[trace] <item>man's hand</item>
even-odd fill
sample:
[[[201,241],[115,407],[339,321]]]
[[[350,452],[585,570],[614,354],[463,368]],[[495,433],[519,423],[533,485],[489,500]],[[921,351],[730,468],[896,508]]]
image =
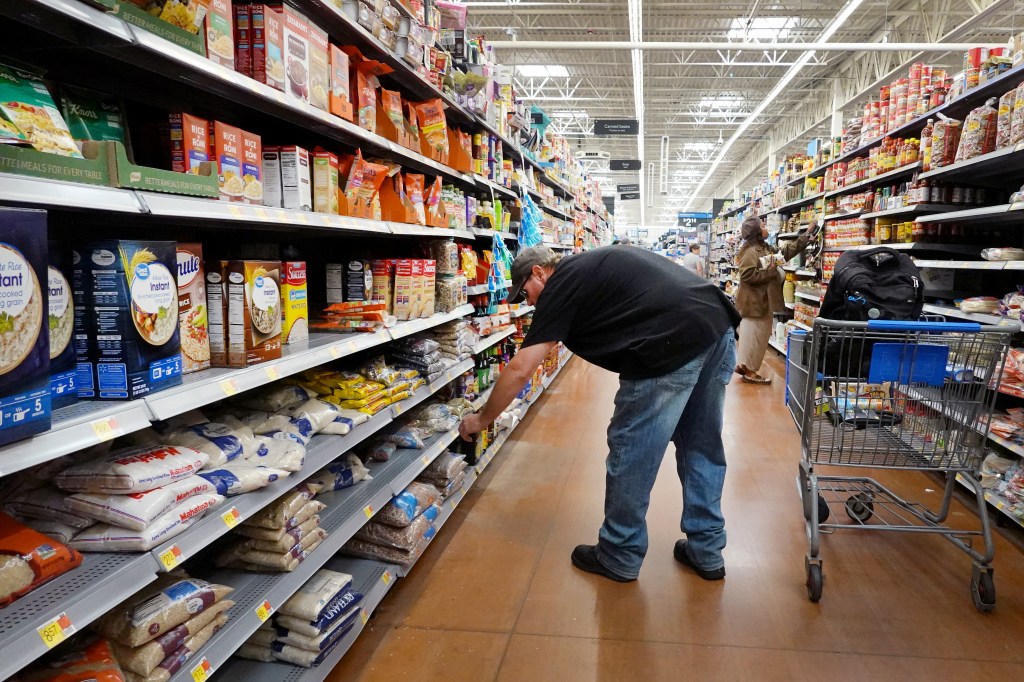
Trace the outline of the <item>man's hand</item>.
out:
[[[484,430],[488,424],[479,413],[472,413],[464,417],[459,426],[459,433],[463,440],[470,442],[472,436]]]

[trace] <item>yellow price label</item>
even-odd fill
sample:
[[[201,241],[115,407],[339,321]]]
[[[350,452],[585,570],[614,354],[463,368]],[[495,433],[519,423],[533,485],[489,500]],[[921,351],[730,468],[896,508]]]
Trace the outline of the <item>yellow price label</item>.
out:
[[[269,366],[265,368],[266,374],[270,380],[275,381],[281,378],[281,372],[277,366]]]
[[[382,582],[386,585],[390,585],[392,578],[390,571],[386,570],[383,574],[381,578]]]
[[[370,505],[366,505],[368,506],[364,507],[363,511],[367,519],[372,518],[373,514],[374,516],[374,511]]]
[[[176,567],[180,563],[182,554],[181,549],[175,544],[159,555],[159,559],[164,568],[169,571]]]
[[[255,613],[261,622],[266,622],[272,614],[274,610],[268,599],[266,600],[256,608]]]
[[[236,206],[229,204],[228,208],[231,215],[237,218],[242,218],[243,214],[240,208]]]
[[[358,349],[356,341],[351,341],[346,344],[346,348],[349,353],[355,353]]]
[[[231,529],[238,525],[241,520],[241,513],[233,506],[221,515],[222,519],[230,530]]]
[[[421,458],[421,461],[425,467],[429,465],[431,461],[429,457],[425,455]]]
[[[400,415],[402,411],[402,407],[400,403],[397,403],[393,405],[394,411],[394,416],[397,416],[396,417]]]
[[[285,222],[290,222],[290,215],[287,211],[281,210],[276,210],[275,215],[278,221]]]
[[[37,631],[48,649],[56,646],[67,639],[67,637],[73,634],[76,630],[66,613],[63,612],[56,617],[37,629]]]
[[[332,226],[333,222],[331,216],[327,214],[320,214],[321,219],[322,223],[326,226]]]
[[[253,210],[256,216],[261,220],[269,220],[270,218],[266,211],[261,208],[255,208]]]
[[[331,346],[329,349],[330,354],[333,359],[338,359],[341,355],[341,350],[336,346]]]
[[[300,223],[307,224],[308,220],[304,212],[300,211],[294,214],[295,220]]]
[[[212,675],[213,669],[207,657],[204,656],[201,660],[191,671],[191,676],[195,682],[204,682]]]
[[[232,396],[240,392],[237,384],[234,379],[229,379],[220,382],[220,386],[226,396]]]
[[[361,612],[361,621],[364,626],[367,622],[369,618],[369,614],[364,608]]]
[[[104,441],[111,440],[119,436],[123,435],[123,431],[120,427],[116,418],[112,417],[96,420],[90,423],[91,427],[99,440]]]

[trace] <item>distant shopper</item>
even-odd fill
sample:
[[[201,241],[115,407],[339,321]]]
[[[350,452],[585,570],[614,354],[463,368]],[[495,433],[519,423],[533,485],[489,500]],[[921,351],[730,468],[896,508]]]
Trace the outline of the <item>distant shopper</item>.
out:
[[[648,547],[646,516],[651,490],[669,442],[675,442],[677,465],[684,500],[681,528],[687,537],[675,543],[674,557],[709,581],[723,578],[726,532],[720,504],[726,468],[722,434],[724,394],[735,364],[734,329],[741,319],[729,300],[716,286],[659,255],[643,249],[608,246],[561,259],[547,247],[525,248],[513,262],[510,301],[524,291],[528,303],[536,306],[533,321],[522,347],[502,372],[487,403],[479,413],[465,416],[459,432],[466,439],[490,425],[517,395],[559,340],[583,359],[620,375],[620,384],[609,429],[604,522],[595,545],[578,545],[572,553],[572,563],[579,569],[622,582],[636,580]]]
[[[701,277],[705,277],[703,260],[699,256],[700,247],[698,243],[690,244],[689,251],[684,257],[682,261],[682,266]]]
[[[736,295],[736,306],[743,318],[739,328],[739,341],[738,364],[734,370],[741,375],[744,382],[755,384],[770,384],[771,380],[759,374],[773,328],[773,311],[770,302],[773,297],[781,300],[781,288],[783,280],[779,267],[780,263],[789,260],[805,248],[814,234],[808,233],[788,242],[781,248],[781,262],[778,255],[780,251],[764,242],[769,232],[757,216],[749,216],[743,222],[741,228],[742,245],[738,255],[739,286]]]

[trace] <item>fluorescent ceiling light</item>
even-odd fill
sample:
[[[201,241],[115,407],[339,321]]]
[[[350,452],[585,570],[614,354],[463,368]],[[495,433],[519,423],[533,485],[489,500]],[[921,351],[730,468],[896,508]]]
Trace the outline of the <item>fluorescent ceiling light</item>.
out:
[[[727,35],[729,40],[742,40],[747,39],[755,41],[770,41],[783,39],[789,35],[789,29],[795,27],[798,19],[794,17],[757,17],[749,20],[743,17],[733,19]]]
[[[568,69],[562,65],[517,65],[516,70],[518,74],[524,77],[534,78],[557,77],[567,77],[570,75]]]

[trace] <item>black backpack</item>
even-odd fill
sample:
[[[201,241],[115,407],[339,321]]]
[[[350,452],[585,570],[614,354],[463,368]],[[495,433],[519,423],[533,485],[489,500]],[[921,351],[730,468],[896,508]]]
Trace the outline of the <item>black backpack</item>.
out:
[[[887,320],[917,320],[922,312],[924,301],[924,288],[919,269],[908,255],[890,248],[880,247],[867,250],[850,250],[842,254],[835,264],[833,277],[829,283],[818,316],[828,319],[863,322],[874,319]]]

